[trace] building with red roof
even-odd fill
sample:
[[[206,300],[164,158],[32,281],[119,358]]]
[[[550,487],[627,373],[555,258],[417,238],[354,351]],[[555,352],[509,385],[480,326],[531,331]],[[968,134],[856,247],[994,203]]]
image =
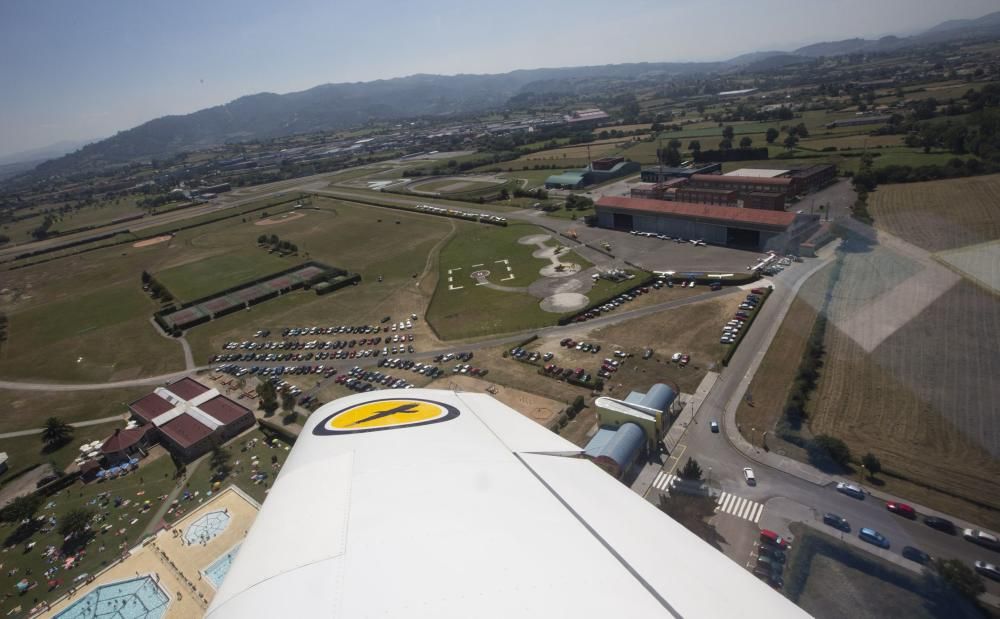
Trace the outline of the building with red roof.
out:
[[[783,253],[792,250],[817,227],[819,217],[788,212],[684,202],[606,196],[599,199],[595,206],[598,225],[605,228],[660,234],[675,238],[704,241],[711,244],[763,251],[771,250]]]
[[[191,378],[186,377],[164,387],[159,388],[128,405],[133,417],[140,425],[137,429],[119,431],[105,443],[109,460],[141,445],[137,432],[141,430],[147,442],[159,441],[176,457],[184,461],[190,461],[252,426],[255,421],[252,411],[212,389]]]

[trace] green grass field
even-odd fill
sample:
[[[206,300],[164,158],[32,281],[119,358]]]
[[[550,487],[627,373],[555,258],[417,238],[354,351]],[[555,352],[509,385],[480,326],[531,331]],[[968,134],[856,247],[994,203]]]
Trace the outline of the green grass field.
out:
[[[8,592],[16,592],[15,584],[23,578],[39,581],[39,586],[24,595],[7,600],[3,607],[6,612],[15,606],[20,606],[25,610],[33,605],[35,600],[52,600],[63,595],[72,584],[72,578],[78,574],[95,573],[120,555],[124,550],[138,542],[161,502],[158,497],[168,493],[175,485],[173,465],[169,457],[163,457],[144,465],[137,471],[111,481],[86,485],[77,484],[59,492],[43,502],[39,515],[60,517],[73,509],[85,507],[98,512],[107,512],[107,518],[98,524],[100,528],[109,523],[113,529],[95,535],[85,555],[71,571],[60,570],[55,577],[63,581],[61,589],[49,592],[43,572],[51,566],[40,552],[50,545],[60,547],[63,543],[63,537],[54,529],[46,533],[36,532],[29,539],[37,544],[31,552],[22,552],[19,546],[23,537],[15,534],[17,527],[11,524],[0,525],[0,536],[5,537],[4,546],[15,546],[8,559],[9,567],[17,567],[19,571],[11,576],[6,568],[0,574],[0,588]],[[97,498],[100,493],[129,500],[129,504],[116,507],[113,502],[103,505],[98,504]],[[141,509],[145,500],[151,501],[148,509]]]
[[[154,273],[154,277],[163,285],[180,301],[185,302],[204,297],[239,284],[294,266],[299,260],[294,257],[282,258],[263,249],[250,247],[243,250],[239,250],[206,258]],[[273,226],[259,228],[264,233]]]
[[[545,233],[541,229],[527,225],[514,225],[504,228],[481,227],[455,237],[442,249],[439,264],[440,273],[438,285],[427,313],[427,318],[440,338],[447,340],[466,338],[515,331],[553,323],[559,316],[541,310],[538,305],[539,300],[526,293],[506,292],[475,285],[469,275],[477,264],[492,265],[479,267],[499,273],[495,260],[507,259],[516,279],[500,283],[500,277],[493,277],[490,281],[504,286],[525,287],[539,278],[538,271],[549,262],[530,256],[538,247],[518,244],[517,239],[528,235]],[[448,269],[461,268],[455,275],[455,284],[464,286],[461,290],[448,290]]]
[[[203,362],[229,339],[244,339],[250,329],[277,328],[305,324],[370,324],[405,303],[405,313],[422,312],[432,291],[415,285],[429,260],[433,260],[433,248],[453,230],[476,229],[483,225],[370,206],[350,204],[330,199],[314,198],[318,211],[307,211],[305,217],[272,226],[249,226],[215,227],[202,233],[201,243],[207,235],[215,247],[240,247],[253,242],[262,229],[298,244],[300,255],[362,274],[362,284],[320,297],[309,291],[298,291],[258,305],[248,311],[232,314],[191,329],[187,336],[197,361]]]

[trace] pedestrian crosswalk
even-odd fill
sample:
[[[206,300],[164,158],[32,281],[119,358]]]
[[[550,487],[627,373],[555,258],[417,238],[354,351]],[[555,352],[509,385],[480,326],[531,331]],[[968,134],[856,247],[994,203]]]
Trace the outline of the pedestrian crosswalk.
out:
[[[726,492],[722,492],[717,499],[715,511],[725,513],[758,524],[764,508],[763,504]],[[679,478],[675,475],[659,471],[652,485],[662,491],[669,491],[674,481]]]
[[[716,511],[726,513],[749,521],[755,523],[759,522],[763,509],[763,505],[754,501],[733,495],[726,492],[722,492],[717,501]]]

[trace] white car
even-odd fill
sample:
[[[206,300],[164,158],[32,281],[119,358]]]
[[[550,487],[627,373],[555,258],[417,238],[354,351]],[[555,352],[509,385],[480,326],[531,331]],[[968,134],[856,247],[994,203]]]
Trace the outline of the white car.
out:
[[[682,355],[682,353],[679,352],[675,353],[671,356],[671,361],[676,362],[677,362],[681,359]]]
[[[858,499],[864,499],[865,497],[864,491],[856,485],[843,482],[838,482],[836,485],[836,490],[843,493]]]
[[[756,478],[753,470],[749,467],[745,467],[743,470],[743,475],[747,484],[751,486],[756,486]]]
[[[991,563],[977,560],[974,564],[976,571],[994,580],[1000,580],[1000,568]]]

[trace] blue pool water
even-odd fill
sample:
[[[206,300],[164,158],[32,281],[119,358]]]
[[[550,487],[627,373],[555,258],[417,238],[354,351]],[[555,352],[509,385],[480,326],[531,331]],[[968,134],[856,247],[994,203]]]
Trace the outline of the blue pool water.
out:
[[[200,517],[189,525],[184,533],[184,537],[188,544],[197,544],[206,543],[226,529],[230,520],[230,516],[225,511],[211,511]]]
[[[76,601],[66,609],[56,615],[54,619],[101,619],[105,618],[124,619],[161,619],[165,614],[170,598],[151,577],[147,576],[100,586]]]
[[[232,564],[240,548],[239,544],[220,557],[207,568],[203,571],[209,582],[217,589],[222,583]]]

